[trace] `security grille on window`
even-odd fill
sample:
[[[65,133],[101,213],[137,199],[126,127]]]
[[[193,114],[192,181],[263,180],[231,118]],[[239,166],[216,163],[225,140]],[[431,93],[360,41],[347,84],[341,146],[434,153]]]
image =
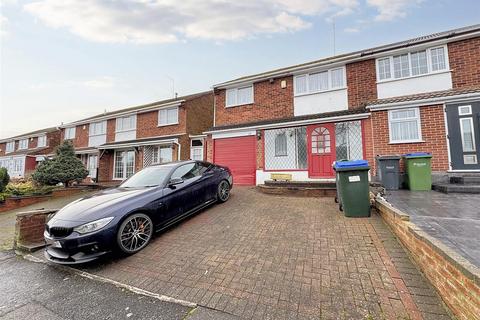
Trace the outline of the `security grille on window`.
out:
[[[28,149],[28,139],[21,139],[23,140],[19,140],[18,149],[18,150],[27,149]]]
[[[65,134],[64,138],[65,140],[74,139],[75,137],[75,133],[76,129],[75,127],[71,127],[69,128],[65,128]]]
[[[173,161],[173,148],[170,146],[147,146],[144,150],[144,165],[145,167],[150,165],[171,162]]]
[[[177,124],[178,122],[178,107],[174,107],[172,108],[160,109],[159,112],[159,125],[166,125]]]
[[[390,142],[395,143],[417,142],[421,141],[421,132],[420,115],[419,108],[408,108],[410,109],[391,110],[388,115],[389,119]]]
[[[286,128],[267,130],[265,132],[265,170],[306,170],[307,166],[307,150],[306,127],[297,127],[293,128]],[[282,156],[278,156],[277,154],[286,154]],[[277,137],[281,137],[278,140]]]
[[[275,156],[278,157],[283,156],[287,156],[287,137],[285,132],[280,132],[282,133],[278,133],[275,138]]]
[[[431,48],[423,50],[377,59],[377,77],[379,81],[385,80],[407,78],[409,77],[423,75],[431,73],[440,72],[447,69],[447,59],[444,46],[441,47]]]
[[[226,94],[226,107],[231,107],[241,105],[250,104],[254,102],[253,99],[253,85],[243,87],[227,89]]]
[[[7,152],[12,152],[14,151],[15,143],[14,141],[10,141],[12,142],[8,142],[6,145],[6,152],[9,153]]]
[[[338,160],[344,159],[351,160],[356,160],[363,159],[363,149],[362,138],[361,121],[350,121],[348,122],[341,122],[335,124],[335,136],[336,158]]]
[[[42,147],[46,146],[46,137],[44,134],[43,136],[39,136],[37,142],[37,147]]]

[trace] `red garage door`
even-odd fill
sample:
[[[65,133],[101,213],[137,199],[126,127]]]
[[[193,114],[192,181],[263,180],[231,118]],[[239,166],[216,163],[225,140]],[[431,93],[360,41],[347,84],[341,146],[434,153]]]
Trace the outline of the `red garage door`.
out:
[[[239,185],[255,185],[256,158],[256,154],[255,150],[256,144],[255,136],[249,136],[247,137],[240,137],[219,139],[215,139],[214,150],[214,162],[217,164],[229,167],[233,174],[234,184]]]

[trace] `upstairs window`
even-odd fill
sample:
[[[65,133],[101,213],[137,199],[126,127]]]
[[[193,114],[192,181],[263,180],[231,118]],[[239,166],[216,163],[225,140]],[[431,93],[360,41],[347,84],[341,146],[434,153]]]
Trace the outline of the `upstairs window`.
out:
[[[18,146],[18,150],[28,149],[28,139],[21,139],[23,140],[19,140]]]
[[[253,85],[249,85],[249,86],[227,89],[226,92],[226,107],[231,107],[241,105],[251,104],[254,102]]]
[[[345,77],[345,67],[339,68],[318,72],[308,74],[300,75],[295,76],[294,81],[294,87],[295,95],[299,95],[315,93],[331,90],[345,88],[346,84]]]
[[[65,128],[65,132],[64,139],[66,140],[73,139],[75,138],[75,134],[76,128],[74,127],[68,127],[70,128]]]
[[[7,154],[9,152],[13,152],[15,147],[15,142],[13,141],[9,141],[11,142],[7,142],[6,146],[6,150]]]
[[[116,132],[131,131],[136,129],[136,115],[132,115],[130,116],[117,118],[116,121]]]
[[[171,108],[159,109],[159,126],[163,126],[168,125],[177,124],[179,123],[178,116],[178,107],[175,107]]]
[[[37,141],[37,147],[45,147],[46,145],[46,135],[41,135],[43,136],[38,136]]]
[[[409,109],[390,110],[388,116],[389,120],[389,124],[390,142],[393,143],[421,142],[421,130],[420,115],[419,108],[407,108]]]
[[[377,77],[378,81],[406,78],[416,76],[425,75],[431,73],[440,72],[448,69],[447,66],[446,47],[442,46],[398,55],[377,59]]]
[[[90,123],[89,128],[89,136],[93,136],[104,135],[106,134],[106,121],[100,121],[102,122],[98,122]]]

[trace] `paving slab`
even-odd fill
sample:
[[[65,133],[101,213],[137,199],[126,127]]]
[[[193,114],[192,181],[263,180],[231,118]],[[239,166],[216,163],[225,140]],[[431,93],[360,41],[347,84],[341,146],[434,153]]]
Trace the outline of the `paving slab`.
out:
[[[92,264],[78,267],[82,270],[151,292],[195,303],[201,307],[222,312],[244,319],[369,319],[448,318],[448,313],[433,289],[409,259],[402,247],[377,213],[368,218],[346,218],[338,210],[332,198],[298,198],[266,195],[258,192],[253,188],[235,187],[228,203],[215,205],[155,237],[147,248],[135,255],[124,258],[110,257]],[[416,295],[427,299],[415,299]],[[423,281],[418,288],[418,281]]]
[[[476,194],[446,194],[434,191],[414,192],[406,190],[399,190],[397,191],[388,191],[385,197],[392,205],[410,215],[410,220],[427,233],[441,241],[451,249],[459,254],[476,266],[480,268],[480,249],[478,245],[480,238],[480,195]]]

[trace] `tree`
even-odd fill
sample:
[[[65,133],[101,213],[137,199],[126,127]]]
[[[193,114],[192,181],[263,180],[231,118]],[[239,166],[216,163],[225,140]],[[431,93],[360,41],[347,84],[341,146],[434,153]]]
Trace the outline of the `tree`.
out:
[[[10,180],[9,174],[7,169],[3,167],[0,167],[0,192],[3,192],[8,184]]]
[[[57,147],[55,157],[52,159],[47,159],[41,162],[32,176],[33,180],[38,183],[48,185],[55,185],[62,182],[67,187],[74,181],[80,181],[87,177],[88,173],[80,159],[76,157],[72,143],[66,140],[61,145]]]

